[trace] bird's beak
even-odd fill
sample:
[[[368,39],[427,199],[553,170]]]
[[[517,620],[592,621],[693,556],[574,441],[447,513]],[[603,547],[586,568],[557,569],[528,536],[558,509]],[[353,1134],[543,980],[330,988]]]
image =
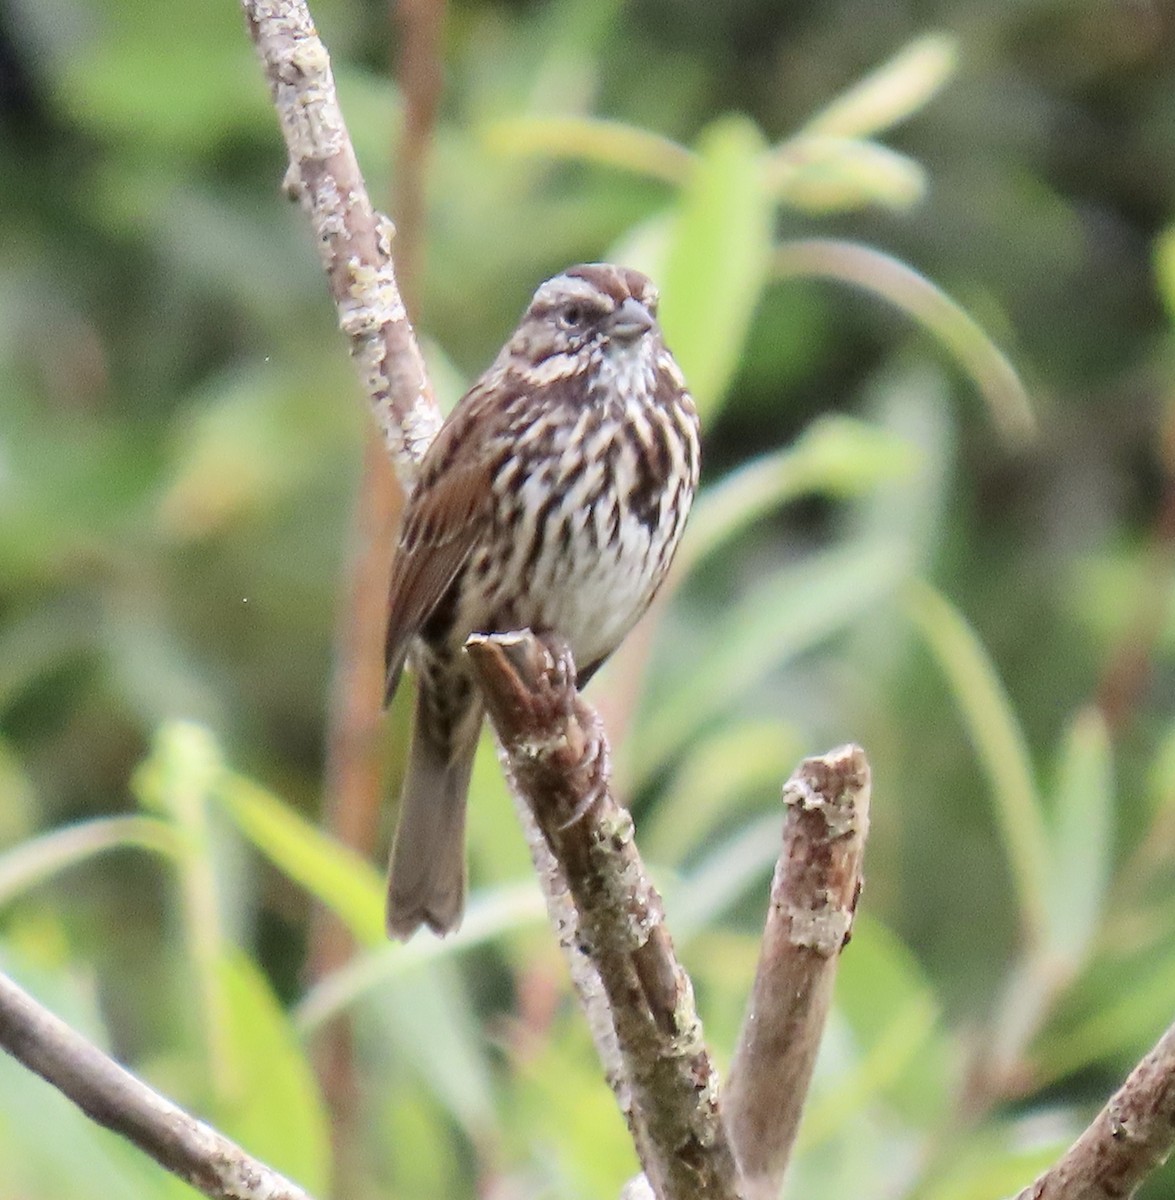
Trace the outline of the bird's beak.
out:
[[[655,327],[655,320],[640,302],[631,297],[626,299],[611,315],[607,323],[607,332],[610,337],[628,343],[634,342]]]

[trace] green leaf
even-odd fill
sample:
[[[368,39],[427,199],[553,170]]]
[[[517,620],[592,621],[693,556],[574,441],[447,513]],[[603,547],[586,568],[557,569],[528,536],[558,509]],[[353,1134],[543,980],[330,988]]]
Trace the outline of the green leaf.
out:
[[[295,1020],[301,1034],[309,1035],[347,1008],[423,964],[452,957],[519,929],[536,926],[544,922],[546,915],[544,899],[535,880],[476,891],[471,897],[459,930],[443,939],[419,937],[402,946],[385,943],[357,956],[313,985],[296,1008]]]
[[[1158,289],[1166,309],[1169,320],[1175,325],[1175,224],[1162,232],[1156,240],[1154,248],[1154,267]]]
[[[879,539],[867,544],[855,541],[817,555],[803,563],[771,574],[714,628],[706,648],[662,681],[633,741],[634,775],[644,780],[683,747],[703,724],[744,695],[763,677],[844,628],[893,592],[904,576],[904,560],[889,543]]]
[[[698,161],[679,201],[661,275],[661,321],[668,344],[672,347],[704,417],[713,414],[734,375],[767,274],[771,247],[773,206],[765,185],[763,162],[764,141],[757,127],[746,118],[731,116],[714,122],[703,131],[697,147]]]
[[[620,122],[581,116],[526,116],[496,121],[486,129],[484,136],[488,148],[499,153],[578,160],[650,176],[680,186],[689,180],[696,159],[691,151],[667,138]]]
[[[997,428],[1008,442],[1016,446],[1035,435],[1036,423],[1029,397],[1013,366],[976,321],[939,288],[904,263],[875,249],[848,241],[815,238],[785,242],[775,250],[774,269],[778,278],[799,277],[830,279],[852,285],[888,301],[914,319],[943,344],[969,376],[988,405]]]
[[[684,946],[709,929],[715,920],[758,883],[764,886],[778,858],[781,846],[782,813],[777,812],[742,826],[727,838],[715,838],[708,854],[689,874],[664,881],[666,907],[675,939]]]
[[[843,499],[866,494],[881,484],[909,474],[917,465],[917,451],[901,438],[885,430],[845,416],[824,416],[813,421],[793,444],[747,463],[701,493],[692,514],[677,569],[684,574],[767,513],[806,494],[821,494]]]
[[[412,1067],[422,1085],[428,1088],[471,1137],[478,1141],[494,1131],[497,1119],[486,1045],[462,977],[453,961],[438,961],[426,972],[415,972],[367,996],[366,1003],[358,1012],[362,1027],[367,1025],[367,1036],[375,1036],[393,1049],[399,1061]],[[379,1028],[369,1029],[373,1020]]]
[[[150,754],[139,767],[132,778],[132,787],[142,806],[171,816],[181,828],[202,822],[204,808],[226,769],[218,745],[209,730],[193,722],[173,721],[162,726],[155,736]]]
[[[220,966],[224,956],[224,938],[209,822],[209,803],[226,770],[218,745],[209,730],[192,722],[172,721],[157,732],[151,754],[137,770],[131,783],[143,804],[173,817],[182,848],[178,872],[183,922],[214,1082],[218,1092],[229,1086],[233,1070],[228,1031],[228,1000],[222,986]]]
[[[860,399],[862,410],[879,430],[907,448],[913,467],[881,481],[867,494],[848,498],[843,522],[844,534],[867,541],[879,538],[894,539],[901,548],[907,576],[918,576],[937,558],[952,492],[951,481],[956,459],[954,411],[948,402],[951,388],[938,366],[916,359],[908,363],[887,365],[868,381]],[[908,621],[895,605],[857,627],[844,655],[856,670],[880,679],[890,677],[908,657],[911,637]]]
[[[626,264],[643,271],[653,279],[664,280],[664,264],[675,226],[675,212],[671,209],[658,211],[649,217],[629,226],[608,248],[605,254],[606,261]]]
[[[856,1064],[841,1072],[834,1084],[821,1089],[811,1097],[806,1107],[797,1147],[802,1152],[836,1135],[856,1115],[863,1112],[895,1084],[908,1076],[911,1068],[925,1064],[924,1054],[933,1036],[936,1014],[934,1006],[926,1001],[911,1004],[894,1016]]]
[[[931,986],[908,948],[888,928],[858,912],[851,942],[841,957],[836,983],[835,1014],[847,1024],[857,1051],[843,1071],[829,1078],[822,1076],[822,1085],[809,1103],[801,1133],[801,1144],[808,1147],[833,1134],[852,1113],[861,1111],[876,1098],[884,1097],[903,1117],[920,1126],[932,1123],[952,1094],[952,1053],[939,1028],[940,1004]]]
[[[678,767],[670,784],[641,826],[641,850],[649,861],[668,864],[682,863],[702,844],[708,845],[715,830],[736,818],[739,808],[744,810],[765,791],[778,795],[780,787],[803,750],[798,733],[775,722],[762,721],[742,723],[720,730],[694,744]]]
[[[1167,820],[1175,810],[1175,725],[1167,728],[1158,741],[1147,772],[1148,785],[1147,790],[1150,818],[1156,822]]]
[[[125,137],[131,145],[150,147],[148,152],[176,156],[207,151],[236,129],[266,129],[273,116],[246,38],[241,36],[239,15],[217,4],[147,7],[134,13],[109,5],[103,36],[86,40],[61,58],[60,101],[82,127],[106,136]]]
[[[1079,1131],[1079,1127],[1057,1129],[1059,1114],[1053,1114],[1054,1120],[1040,1129],[1042,1113],[1037,1112],[1029,1119],[1039,1128],[1020,1128],[1014,1123],[986,1123],[960,1144],[953,1143],[948,1166],[931,1181],[917,1190],[918,1200],[989,1200],[993,1197],[1016,1195],[1054,1162]]]
[[[217,796],[238,828],[270,862],[332,910],[362,945],[381,945],[384,940],[384,881],[371,865],[345,846],[328,837],[271,793],[238,775],[226,776],[217,789]]]
[[[869,137],[902,122],[926,105],[955,73],[958,56],[958,41],[949,34],[935,33],[925,35],[908,44],[892,58],[834,100],[805,124],[804,133],[850,138]]]
[[[225,1000],[227,1039],[233,1068],[230,1087],[220,1096],[218,1120],[226,1133],[252,1153],[315,1194],[324,1194],[330,1177],[329,1120],[304,1050],[260,970],[243,953],[231,952],[217,964],[219,981]]]
[[[483,731],[471,778],[470,795],[474,799],[468,808],[466,834],[470,873],[474,893],[490,893],[499,885],[510,888],[520,881],[533,879],[534,869],[526,840],[518,820],[515,806],[499,761],[493,737],[487,723]],[[415,939],[413,945],[419,945],[427,939]]]
[[[0,856],[0,906],[10,903],[26,891],[52,879],[60,872],[107,851],[126,848],[144,849],[175,859],[181,852],[180,840],[171,825],[154,818],[131,816],[96,819],[60,829],[19,844]]]
[[[29,836],[37,822],[38,800],[31,778],[14,749],[0,733],[0,846],[14,847]],[[0,699],[0,711],[5,707]]]
[[[1165,954],[1158,957],[1147,956],[1125,963],[1120,960],[1096,963],[1091,972],[1095,979],[1083,978],[1083,992],[1088,979],[1095,998],[1094,1007],[1085,1016],[1043,1032],[1033,1044],[1033,1077],[1044,1087],[1098,1063],[1108,1062],[1125,1055],[1135,1056],[1141,1047],[1148,1046],[1171,1021],[1171,998],[1175,993],[1175,955]],[[1129,979],[1129,989],[1123,989],[1122,980]]]
[[[510,1161],[528,1162],[528,1193],[535,1197],[599,1197],[620,1195],[635,1166],[631,1141],[610,1090],[601,1084],[599,1063],[583,1030],[579,1011],[568,1008],[558,1014],[548,1035],[537,1041],[524,1066],[519,1070],[505,1109]]]
[[[851,211],[871,205],[879,205],[899,212],[907,210],[923,199],[927,186],[925,172],[921,166],[906,156],[874,142],[805,134],[789,140],[770,160],[766,186],[782,201],[795,209],[818,215]]]
[[[1076,716],[1064,741],[1052,809],[1048,948],[1076,971],[1095,938],[1110,877],[1113,838],[1112,819],[1114,795],[1112,758],[1109,734],[1099,710],[1089,707]]]
[[[384,1107],[374,1114],[369,1127],[379,1129],[378,1139],[365,1140],[363,1146],[365,1162],[370,1178],[378,1178],[385,1196],[417,1200],[432,1197],[460,1197],[472,1192],[466,1173],[468,1166],[462,1156],[454,1153],[451,1122],[447,1113],[431,1094],[419,1088],[401,1087],[388,1088]],[[411,1153],[402,1153],[402,1147],[411,1147]]]
[[[308,438],[297,383],[290,373],[265,367],[227,371],[210,380],[189,404],[175,430],[173,462],[169,466],[169,482],[155,509],[160,531],[180,541],[222,533],[233,524],[273,509],[294,489],[304,486],[319,464],[322,449],[321,440]]]
[[[387,150],[404,126],[404,96],[390,73],[380,69],[378,64],[365,65],[346,56],[335,54],[331,64],[341,111],[344,115],[358,162],[362,165],[369,193],[378,207],[384,202],[377,198],[389,194],[385,177],[390,165]],[[321,21],[324,15],[316,8],[316,17]]]
[[[908,611],[915,626],[946,677],[970,739],[993,793],[997,821],[1017,894],[1020,915],[1029,936],[1039,944],[1048,928],[1047,880],[1049,872],[1048,836],[1041,803],[1036,789],[1026,740],[990,657],[965,619],[948,601],[926,583],[916,581],[908,590]]]

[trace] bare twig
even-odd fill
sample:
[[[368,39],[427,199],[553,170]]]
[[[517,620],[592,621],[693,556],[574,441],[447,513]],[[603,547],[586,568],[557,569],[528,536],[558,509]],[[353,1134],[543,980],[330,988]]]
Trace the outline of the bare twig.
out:
[[[251,34],[261,57],[290,157],[289,190],[299,198],[311,219],[323,266],[364,387],[401,480],[410,484],[421,457],[439,427],[440,417],[425,374],[424,364],[397,285],[390,252],[392,223],[376,214],[370,203],[337,100],[328,56],[302,0],[241,0]]]
[[[470,638],[467,648],[515,782],[560,867],[578,914],[580,949],[591,960],[609,1002],[623,1074],[631,1098],[630,1123],[644,1170],[655,1195],[664,1200],[686,1200],[689,1196],[734,1197],[741,1194],[736,1167],[718,1114],[718,1077],[704,1043],[689,980],[677,960],[664,921],[660,897],[648,879],[635,846],[631,818],[609,793],[608,751],[598,716],[576,694],[574,666],[565,650],[554,651],[528,632]]]
[[[131,1140],[165,1168],[215,1200],[311,1200],[306,1192],[244,1152],[240,1147],[158,1094],[38,1003],[4,975],[0,973],[0,1047],[57,1088],[96,1122]]]
[[[851,745],[802,762],[782,790],[786,811],[782,851],[773,880],[770,906],[757,972],[724,1098],[724,1118],[751,1198],[777,1197],[796,1134],[831,997],[839,954],[848,939],[861,882],[861,866],[868,823],[870,772],[863,750]]]
[[[1175,1144],[1175,1025],[1171,1026],[1065,1155],[1029,1187],[1020,1192],[1015,1200],[1121,1200],[1132,1195],[1148,1174],[1165,1161]]]

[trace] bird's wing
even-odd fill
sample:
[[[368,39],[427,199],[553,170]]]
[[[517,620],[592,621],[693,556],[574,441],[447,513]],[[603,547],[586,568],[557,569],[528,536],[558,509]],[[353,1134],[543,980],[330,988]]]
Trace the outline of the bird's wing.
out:
[[[385,651],[387,700],[394,694],[411,644],[461,569],[486,526],[491,512],[492,453],[488,442],[495,423],[493,406],[486,403],[485,387],[479,384],[467,395],[443,427],[424,458],[418,482],[407,504],[392,569]]]

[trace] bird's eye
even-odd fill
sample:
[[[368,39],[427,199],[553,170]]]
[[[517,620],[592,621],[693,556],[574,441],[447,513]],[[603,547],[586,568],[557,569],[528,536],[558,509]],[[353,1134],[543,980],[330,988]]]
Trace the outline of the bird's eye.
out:
[[[583,323],[585,312],[582,306],[578,304],[570,304],[563,307],[559,314],[559,321],[561,326],[568,329],[578,327]]]

